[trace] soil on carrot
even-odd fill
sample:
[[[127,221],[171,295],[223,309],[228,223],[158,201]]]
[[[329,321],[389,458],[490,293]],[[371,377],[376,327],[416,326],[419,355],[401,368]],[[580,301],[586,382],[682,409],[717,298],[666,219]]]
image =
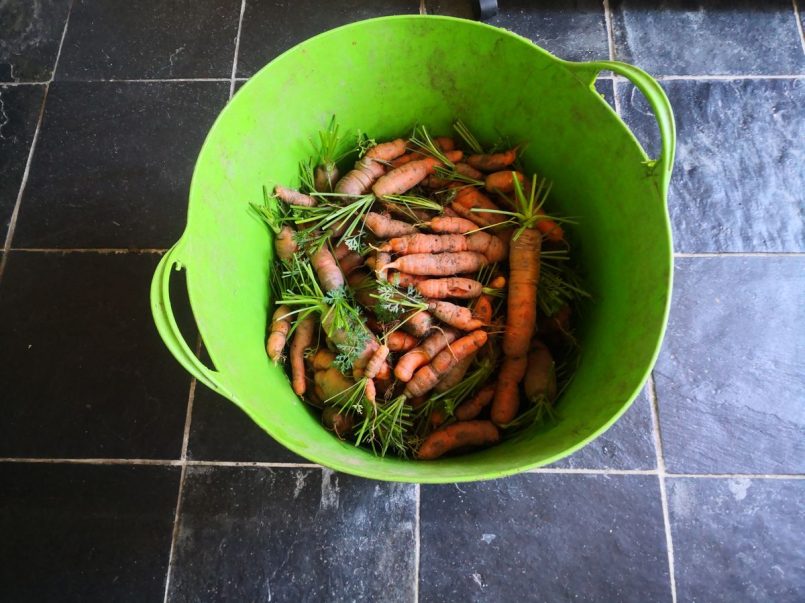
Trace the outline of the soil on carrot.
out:
[[[493,445],[523,430],[560,419],[562,394],[573,377],[579,355],[572,324],[587,293],[573,265],[571,250],[572,221],[555,214],[551,206],[551,184],[546,176],[527,170],[519,157],[524,145],[483,145],[463,122],[456,121],[451,132],[431,132],[421,125],[395,139],[377,141],[364,134],[342,133],[334,119],[311,142],[312,157],[301,163],[298,182],[273,183],[263,189],[263,201],[251,205],[274,234],[275,250],[270,283],[272,301],[265,346],[271,361],[284,366],[296,394],[321,411],[322,425],[337,437],[378,454],[429,460]]]

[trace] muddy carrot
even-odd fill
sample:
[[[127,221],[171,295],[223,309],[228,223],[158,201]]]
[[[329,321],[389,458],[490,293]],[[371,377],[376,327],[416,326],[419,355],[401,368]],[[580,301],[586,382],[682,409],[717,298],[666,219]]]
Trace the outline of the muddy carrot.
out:
[[[298,249],[297,243],[294,237],[295,233],[294,229],[289,225],[283,225],[279,232],[276,236],[274,242],[275,250],[279,259],[283,261],[287,261],[291,259]]]
[[[386,337],[386,344],[391,352],[406,352],[417,346],[418,339],[406,333],[399,331],[394,331]]]
[[[460,404],[454,411],[454,415],[458,421],[468,421],[476,418],[483,410],[487,406],[488,406],[494,397],[496,387],[494,383],[485,386],[479,390],[469,399]]]
[[[412,378],[407,384],[403,393],[407,397],[413,397],[425,394],[433,388],[447,373],[451,369],[462,360],[482,347],[487,341],[486,331],[476,330],[452,343],[449,347],[439,352],[430,363],[418,369]]]
[[[448,325],[463,331],[473,331],[482,327],[484,323],[472,317],[471,309],[448,302],[439,300],[432,300],[428,302],[428,310],[438,319]]]
[[[367,193],[377,179],[385,173],[385,167],[380,163],[368,157],[364,156],[355,165],[355,167],[346,174],[336,183],[335,192],[346,195],[357,196]]]
[[[492,322],[493,312],[493,307],[491,299],[487,294],[481,294],[478,298],[472,308],[473,314],[483,325],[488,325]]]
[[[400,257],[385,266],[385,270],[394,269],[416,275],[439,276],[449,276],[459,274],[475,272],[489,263],[484,255],[476,252],[466,251],[463,252],[434,254],[413,254]]]
[[[438,216],[433,218],[422,225],[436,233],[443,234],[464,234],[478,230],[478,225],[471,221],[460,217]]]
[[[529,345],[536,326],[537,298],[540,265],[541,235],[537,230],[528,228],[522,231],[519,237],[510,241],[510,269],[508,289],[506,325],[502,345],[505,355],[513,357],[525,357],[529,349]]]
[[[390,352],[390,349],[387,345],[381,344],[368,362],[364,371],[364,376],[369,379],[373,379],[378,375]]]
[[[476,421],[459,422],[440,428],[427,436],[417,452],[417,458],[421,460],[433,460],[455,449],[471,446],[475,447],[498,442],[500,438],[500,434],[496,426],[488,421]]]
[[[420,338],[427,336],[433,327],[433,317],[429,312],[425,311],[414,310],[403,315],[403,321],[400,328],[405,332],[415,337]]]
[[[477,298],[482,292],[483,287],[481,283],[472,279],[461,277],[444,277],[446,278],[429,279],[416,283],[415,287],[419,293],[425,297],[434,299],[455,298],[466,299]]]
[[[394,374],[400,381],[407,382],[411,380],[415,371],[420,367],[428,363],[441,351],[447,346],[457,339],[459,334],[455,329],[447,328],[438,331],[424,340],[421,344],[404,355],[399,359],[394,369]]]
[[[281,305],[274,311],[271,325],[270,334],[267,343],[267,354],[272,361],[276,362],[281,358],[291,326],[290,315],[290,310],[289,306]]]
[[[548,348],[542,342],[534,341],[527,360],[527,370],[523,384],[526,397],[529,401],[533,402],[544,396],[548,402],[553,402],[556,397],[557,389],[555,366],[553,358]]]
[[[493,172],[502,170],[514,163],[517,157],[517,147],[504,152],[489,154],[475,154],[467,157],[466,163],[478,170],[485,172]]]
[[[317,203],[316,199],[310,196],[295,190],[277,184],[274,189],[275,196],[286,204],[308,207],[312,207],[318,204]]]
[[[292,376],[292,385],[296,394],[302,396],[306,390],[306,385],[304,355],[305,350],[312,344],[315,333],[315,329],[316,323],[312,316],[307,316],[298,322],[292,338],[289,355],[291,364]]]
[[[368,212],[364,218],[364,222],[371,232],[377,237],[381,239],[387,239],[417,233],[417,228],[411,224],[391,218],[387,215],[374,212]]]
[[[499,371],[495,394],[492,404],[491,413],[491,420],[498,425],[503,425],[513,420],[519,409],[519,395],[518,386],[525,374],[527,367],[527,356],[504,356],[503,362]]]
[[[434,387],[434,392],[441,393],[447,391],[462,381],[472,362],[475,355],[474,353],[459,362],[452,368],[445,375]]]
[[[351,435],[355,424],[355,418],[349,414],[340,412],[335,406],[328,406],[322,412],[322,422],[326,429],[335,433],[338,438],[342,440]]]
[[[387,142],[378,144],[368,149],[364,156],[374,160],[385,161],[391,161],[401,156],[405,153],[407,140],[400,138]]]
[[[525,177],[520,171],[505,170],[488,174],[485,178],[485,182],[484,186],[487,191],[494,192],[511,193],[514,189],[514,183],[515,177],[522,185],[525,181]]]
[[[325,292],[329,292],[344,286],[345,282],[344,277],[333,255],[325,244],[322,247],[310,255],[311,264],[316,271],[319,280]]]

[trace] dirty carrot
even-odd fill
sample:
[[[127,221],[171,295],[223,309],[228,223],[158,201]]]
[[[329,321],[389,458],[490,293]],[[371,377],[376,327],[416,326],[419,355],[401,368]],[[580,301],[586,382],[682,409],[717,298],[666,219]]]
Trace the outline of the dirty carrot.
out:
[[[549,402],[553,402],[556,397],[557,389],[555,366],[554,361],[549,349],[541,341],[533,341],[527,360],[527,370],[523,384],[526,397],[529,401],[534,402],[542,396]]]
[[[379,372],[390,352],[390,348],[386,344],[381,344],[366,365],[363,375],[369,379],[375,378]]]
[[[467,157],[466,163],[478,170],[485,172],[493,172],[502,170],[514,163],[517,157],[517,147],[504,152],[489,154],[475,154]]]
[[[295,232],[291,226],[287,225],[283,225],[279,232],[276,236],[274,242],[275,249],[278,257],[281,261],[289,261],[298,250],[298,246],[294,236]]]
[[[457,339],[459,333],[455,329],[448,328],[439,330],[422,342],[423,343],[411,350],[400,358],[394,370],[395,376],[401,381],[406,382],[410,381],[416,369],[428,363],[441,351],[447,346]]]
[[[522,185],[525,181],[525,177],[521,172],[506,170],[488,174],[485,178],[485,182],[484,186],[487,191],[508,193],[514,191],[514,179],[516,178]]]
[[[387,239],[417,233],[416,227],[404,221],[394,219],[384,214],[373,212],[368,212],[364,218],[364,222],[374,235],[380,239]]]
[[[525,374],[527,367],[527,359],[525,355],[517,357],[511,356],[504,356],[503,362],[498,374],[498,379],[491,410],[491,420],[498,425],[503,425],[512,421],[518,412],[520,403],[519,398],[518,386]]]
[[[356,163],[354,168],[348,172],[336,183],[335,192],[346,195],[357,196],[367,193],[377,179],[385,173],[385,168],[381,163],[365,156]]]
[[[465,401],[455,408],[454,415],[458,421],[468,421],[476,418],[483,410],[487,406],[488,406],[494,397],[496,387],[494,383],[491,383],[478,390],[476,394],[471,398]]]
[[[275,196],[286,204],[308,207],[312,207],[317,205],[316,199],[310,196],[295,190],[277,184],[274,189]]]
[[[464,234],[478,230],[478,225],[471,221],[460,217],[441,216],[437,216],[422,225],[436,233],[443,234]]]
[[[326,245],[320,248],[310,255],[311,263],[317,274],[324,290],[328,292],[338,289],[344,286],[344,277],[335,258]]]
[[[387,336],[386,344],[391,352],[406,352],[416,347],[418,340],[414,337],[406,333],[399,331],[394,331]]]
[[[292,374],[292,384],[294,391],[297,395],[303,395],[306,390],[306,386],[304,354],[306,348],[310,347],[314,339],[316,322],[312,316],[308,316],[298,321],[291,343],[289,356],[291,364]]]
[[[472,279],[461,277],[447,277],[421,281],[415,284],[416,290],[424,297],[436,299],[442,299],[451,297],[463,299],[477,298],[482,292],[483,287],[481,283]]]
[[[473,331],[482,327],[484,323],[472,317],[471,309],[448,302],[439,300],[431,300],[428,304],[428,310],[438,319],[448,325],[463,331]]]
[[[457,422],[434,431],[425,438],[417,453],[417,458],[421,460],[433,460],[455,449],[472,446],[473,447],[484,445],[493,444],[499,441],[500,434],[496,426],[488,421],[475,421]]]
[[[394,269],[415,275],[438,276],[448,276],[458,274],[475,272],[489,263],[487,259],[483,254],[475,252],[465,251],[453,253],[444,253],[436,255],[428,254],[413,254],[400,257],[384,266],[385,270]]]
[[[447,373],[451,369],[462,360],[482,347],[487,342],[487,333],[482,330],[476,330],[452,343],[449,347],[439,352],[430,363],[418,369],[412,378],[407,384],[403,393],[407,397],[413,397],[425,394],[433,388]]]
[[[291,328],[290,315],[290,310],[289,306],[281,305],[275,311],[272,318],[270,333],[267,343],[267,354],[272,361],[277,362],[281,358],[286,342],[287,336]]]

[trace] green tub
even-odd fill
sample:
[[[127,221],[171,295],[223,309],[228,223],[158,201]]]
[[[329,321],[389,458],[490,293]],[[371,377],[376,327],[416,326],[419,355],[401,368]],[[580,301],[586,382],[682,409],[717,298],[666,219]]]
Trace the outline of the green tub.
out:
[[[445,17],[403,16],[360,21],[316,36],[279,56],[247,82],[218,117],[200,152],[191,184],[187,226],[182,238],[163,256],[152,282],[152,311],[160,334],[177,360],[199,381],[235,403],[273,438],[310,461],[347,473],[382,480],[439,483],[496,478],[548,464],[574,452],[605,431],[626,411],[646,380],[658,352],[667,319],[672,281],[672,243],[665,201],[676,143],[671,107],[657,82],[636,67],[614,62],[573,63],[560,60],[515,34],[479,23]],[[551,204],[560,214],[577,217],[575,251],[594,299],[579,321],[582,360],[575,378],[558,403],[560,419],[552,426],[526,431],[496,447],[463,456],[428,462],[377,457],[326,432],[313,412],[295,396],[283,372],[269,362],[263,345],[270,304],[267,285],[273,252],[270,232],[247,207],[261,198],[261,185],[298,182],[298,162],[310,154],[309,137],[325,126],[333,113],[344,130],[362,130],[379,139],[401,136],[416,122],[426,123],[434,132],[449,132],[453,118],[461,117],[482,140],[496,140],[501,135],[530,142],[522,156],[526,166],[554,180]],[[650,160],[628,129],[592,86],[601,70],[610,70],[627,78],[647,97],[658,123],[662,141],[660,157]],[[196,323],[215,368],[204,366],[181,336],[171,310],[167,284],[174,269],[186,269],[188,293]]]

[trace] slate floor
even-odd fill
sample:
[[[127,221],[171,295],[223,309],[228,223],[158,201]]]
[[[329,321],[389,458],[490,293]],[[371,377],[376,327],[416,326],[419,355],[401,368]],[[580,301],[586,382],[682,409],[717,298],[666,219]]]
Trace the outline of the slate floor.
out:
[[[517,31],[565,59],[615,58],[633,62],[659,77],[675,109],[680,143],[669,201],[677,253],[673,305],[665,345],[646,390],[614,428],[586,448],[552,467],[495,482],[438,486],[375,483],[323,470],[285,450],[258,430],[235,407],[189,379],[165,349],[152,327],[147,299],[150,273],[183,227],[191,168],[205,133],[237,85],[279,53],[316,32],[373,15],[419,12],[418,0],[372,1],[144,0],[13,0],[0,3],[0,291],[0,601],[512,601],[805,601],[805,90],[803,0],[574,0],[504,0],[491,23]],[[642,97],[623,79],[600,81],[603,91],[650,152],[656,148],[656,132]],[[429,13],[472,17],[470,0],[427,0]],[[178,320],[192,334],[192,320],[185,308]]]

